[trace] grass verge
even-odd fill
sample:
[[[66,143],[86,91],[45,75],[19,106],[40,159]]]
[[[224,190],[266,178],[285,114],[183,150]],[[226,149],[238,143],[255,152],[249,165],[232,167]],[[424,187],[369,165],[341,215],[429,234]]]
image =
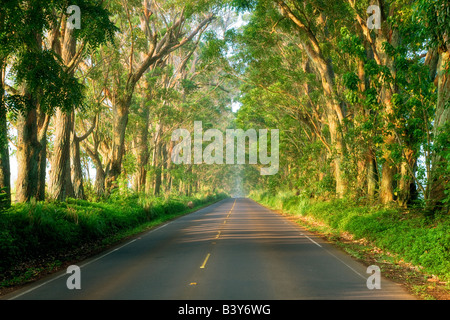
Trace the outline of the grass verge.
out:
[[[113,198],[103,202],[91,202],[83,200],[69,199],[64,202],[35,202],[17,205],[6,211],[0,213],[0,296],[10,292],[16,288],[101,252],[108,248],[140,233],[144,232],[172,219],[192,212],[226,198],[225,194],[212,195],[193,197],[168,197],[170,198],[132,196]]]
[[[384,276],[402,284],[412,293],[420,299],[450,299],[450,217],[446,215],[437,216],[433,219],[428,218],[419,210],[405,210],[394,207],[388,208],[381,206],[362,205],[347,199],[317,202],[286,192],[273,195],[266,193],[253,193],[250,197],[261,204],[286,216],[309,230],[318,234],[327,240],[335,244],[354,257],[367,265],[375,264],[379,266]]]

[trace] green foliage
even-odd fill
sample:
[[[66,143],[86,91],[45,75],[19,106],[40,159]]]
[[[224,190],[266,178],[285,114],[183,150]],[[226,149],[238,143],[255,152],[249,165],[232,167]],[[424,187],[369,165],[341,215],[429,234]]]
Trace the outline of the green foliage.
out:
[[[2,46],[0,53],[0,62],[14,54],[15,58],[11,66],[11,73],[10,77],[16,88],[23,87],[26,91],[7,95],[5,102],[6,107],[13,112],[24,112],[39,103],[40,107],[45,113],[52,114],[57,107],[66,110],[83,107],[83,86],[76,78],[69,73],[60,56],[52,49],[42,48],[41,39],[48,33],[53,32],[52,28],[62,22],[57,20],[66,14],[68,3],[62,0],[50,1],[35,0],[27,2],[12,0],[1,6],[0,11],[1,20],[0,27],[0,42]],[[79,6],[83,16],[83,28],[74,30],[75,38],[82,40],[85,47],[85,53],[90,52],[101,44],[113,39],[114,32],[118,30],[109,20],[109,13],[99,4],[90,0],[78,0],[70,4]]]
[[[252,0],[231,0],[230,2],[230,6],[234,8],[239,12],[245,12],[245,11],[253,9],[256,6],[257,2],[258,1]]]
[[[337,45],[339,49],[349,54],[359,58],[366,61],[366,51],[358,35],[351,33],[347,27],[342,27],[340,31],[341,35],[340,39]]]
[[[206,65],[209,64],[215,60],[222,58],[225,53],[227,48],[226,43],[224,40],[218,38],[216,34],[212,31],[209,31],[204,34],[204,42],[202,43],[201,54],[200,56],[202,65]]]
[[[114,44],[114,34],[120,30],[110,21],[111,12],[108,11],[101,2],[90,0],[79,0],[75,1],[71,1],[69,5],[78,5],[80,8],[82,24],[81,29],[74,29],[74,36],[79,40],[83,42],[86,48],[86,53],[92,53],[94,49],[105,43]]]
[[[448,36],[450,33],[450,5],[448,1],[444,0],[420,0],[415,3],[413,16],[416,22],[420,22],[420,27],[419,32],[426,38],[431,38],[430,47],[439,47],[445,44],[446,40],[448,45]]]
[[[357,91],[356,90],[358,89],[358,85],[360,82],[358,75],[357,75],[353,72],[348,72],[343,75],[343,80],[344,84],[348,89]]]
[[[83,98],[82,86],[77,79],[66,73],[65,68],[61,60],[52,51],[46,50],[37,52],[29,51],[23,51],[18,57],[18,62],[13,65],[12,71],[16,85],[26,85],[28,90],[35,93],[39,100],[41,106],[45,112],[51,114],[57,106],[64,110],[71,110],[75,107],[81,106]],[[25,100],[26,107],[29,108],[34,105],[34,101]],[[15,101],[6,99],[8,101]]]

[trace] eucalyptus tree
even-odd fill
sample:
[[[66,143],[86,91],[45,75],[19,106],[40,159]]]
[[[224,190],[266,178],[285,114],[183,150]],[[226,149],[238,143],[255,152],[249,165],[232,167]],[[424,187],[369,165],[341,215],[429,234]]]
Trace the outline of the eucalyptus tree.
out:
[[[16,44],[19,40],[18,33],[12,28],[17,24],[17,20],[20,19],[21,11],[17,2],[10,1],[6,2],[2,1],[0,11],[0,40],[1,44],[0,49],[0,208],[9,207],[11,203],[10,161],[9,157],[8,136],[7,111],[7,106],[5,102],[6,73],[7,61],[11,54],[14,53]]]
[[[441,1],[419,0],[416,6],[417,13],[415,16],[416,20],[421,22],[420,27],[425,36],[428,41],[426,62],[430,67],[430,80],[437,84],[437,91],[436,104],[432,134],[434,143],[431,158],[428,194],[430,200],[429,208],[432,212],[438,210],[443,206],[448,208],[450,197],[450,165],[449,167],[450,153],[449,149],[450,141],[450,41],[450,5],[447,1],[439,0]]]
[[[117,73],[114,86],[109,92],[108,99],[111,105],[113,113],[112,124],[113,128],[110,159],[111,159],[106,181],[108,191],[115,186],[121,172],[122,160],[125,148],[125,136],[130,108],[137,83],[141,80],[146,71],[167,55],[192,41],[200,31],[207,27],[214,17],[206,3],[143,1],[142,5],[131,1],[120,3],[124,6],[117,10],[119,3],[113,3],[116,8],[118,16],[118,22],[121,26],[121,37],[126,37],[119,41],[123,45],[120,49],[124,64],[122,72]]]
[[[237,91],[232,78],[224,71],[227,46],[223,38],[231,20],[224,12],[220,11],[208,29],[201,30],[193,41],[167,55],[154,66],[150,68],[138,85],[138,90],[130,110],[130,124],[126,138],[132,145],[126,145],[126,150],[132,150],[132,154],[127,153],[127,160],[131,156],[134,161],[126,161],[132,165],[128,170],[134,171],[132,182],[136,191],[156,194],[180,191],[187,194],[203,188],[218,186],[210,184],[211,178],[218,179],[225,175],[219,175],[224,166],[213,167],[208,166],[214,173],[206,169],[204,163],[201,167],[193,164],[176,165],[170,160],[175,142],[171,140],[172,131],[181,128],[191,130],[195,121],[200,121],[208,127],[225,129],[231,120],[231,102]]]
[[[14,1],[10,3],[8,8],[14,8],[5,14],[13,18],[8,26],[14,35],[14,58],[10,66],[11,78],[13,83],[7,88],[8,93],[6,100],[8,107],[15,112],[13,121],[18,133],[17,142],[18,176],[16,187],[16,200],[20,202],[28,201],[33,197],[39,200],[43,200],[45,196],[46,138],[49,121],[56,107],[66,110],[70,110],[76,106],[80,106],[82,102],[82,88],[79,82],[71,75],[67,71],[59,56],[45,43],[44,39],[55,22],[55,12],[66,12],[66,1],[34,1]]]
[[[161,179],[164,179],[164,187],[166,192],[170,191],[173,185],[180,183],[179,179],[172,177],[171,172],[176,172],[176,177],[182,170],[185,176],[184,181],[185,187],[191,188],[193,183],[186,183],[186,178],[196,174],[194,190],[206,185],[210,186],[205,175],[209,171],[192,164],[188,164],[181,169],[172,163],[171,156],[175,142],[171,140],[172,131],[181,128],[188,130],[192,129],[194,121],[201,121],[206,127],[225,130],[231,119],[231,105],[233,97],[236,93],[233,89],[234,81],[223,71],[223,66],[218,60],[226,51],[225,40],[216,38],[216,24],[214,24],[209,31],[205,32],[203,37],[168,56],[166,60],[167,66],[158,81],[160,87],[153,95],[154,107],[151,113],[155,130],[153,137],[153,153],[151,165],[154,177],[153,192],[158,194],[162,183]]]
[[[9,153],[8,132],[7,115],[6,108],[3,102],[4,91],[3,87],[4,71],[4,66],[0,65],[0,121],[0,208],[9,207],[11,203],[11,197],[10,166]]]
[[[255,95],[258,87],[266,91],[268,96],[278,97],[272,100],[273,107],[280,107],[280,123],[283,114],[287,112],[290,116],[305,125],[305,129],[311,138],[311,128],[314,137],[323,143],[328,153],[327,157],[332,162],[335,185],[335,192],[341,198],[347,191],[347,181],[345,177],[344,162],[347,152],[347,148],[344,136],[346,129],[346,116],[343,102],[336,83],[336,75],[339,71],[336,66],[335,54],[332,49],[336,42],[337,27],[331,23],[337,19],[346,20],[345,7],[340,4],[325,4],[314,1],[305,1],[298,3],[279,1],[258,1],[255,7],[254,17],[245,29],[247,33],[245,41],[249,41],[254,46],[249,55],[250,59],[249,66],[256,65],[259,73],[250,73],[253,77],[250,85],[256,84]],[[313,98],[316,94],[318,87],[322,93],[318,98]],[[257,66],[261,61],[265,61],[265,66]],[[328,16],[332,22],[328,23]],[[292,131],[286,127],[287,132]],[[264,100],[258,103],[264,104]]]
[[[282,129],[284,165],[278,181],[288,181],[289,174],[296,182],[284,184],[292,188],[298,185],[324,193],[334,183],[336,196],[369,196],[373,199],[377,192],[381,203],[396,201],[402,205],[409,204],[420,192],[427,200],[431,191],[430,178],[432,165],[431,152],[435,147],[441,151],[441,182],[435,185],[445,186],[445,148],[437,147],[445,145],[446,130],[439,119],[446,114],[442,102],[436,116],[438,127],[434,126],[433,97],[434,88],[433,83],[439,59],[431,53],[437,54],[436,46],[427,46],[437,35],[441,56],[446,57],[446,3],[423,1],[411,6],[404,0],[375,2],[375,9],[379,8],[379,26],[371,28],[367,21],[373,14],[369,1],[338,1],[332,2],[306,1],[236,1],[241,5],[250,7],[251,19],[241,34],[236,35],[236,48],[243,72],[237,75],[244,80],[242,106],[238,115],[239,122],[244,126],[273,124]],[[441,78],[437,78],[439,101],[447,101],[445,67],[441,64]],[[313,187],[310,173],[315,169],[318,180]],[[442,127],[440,138],[434,141],[434,131]],[[423,26],[439,25],[436,32]],[[277,183],[277,177],[270,177],[270,181]],[[333,179],[329,180],[328,173],[333,173]],[[303,177],[308,177],[308,181],[301,182]],[[427,69],[434,61],[434,68]],[[424,157],[423,163],[417,160]]]
[[[419,191],[427,202],[431,199],[430,193],[432,182],[431,174],[432,170],[431,150],[435,143],[432,132],[440,125],[438,107],[434,115],[434,79],[437,68],[436,42],[430,42],[433,38],[445,46],[445,24],[434,24],[436,18],[443,23],[448,15],[444,3],[421,1],[413,3],[401,0],[394,1],[358,2],[347,0],[352,9],[361,40],[365,43],[366,51],[371,54],[363,57],[365,77],[367,86],[365,96],[377,102],[378,106],[374,110],[382,120],[380,124],[382,138],[380,159],[382,163],[380,190],[381,202],[386,203],[395,200],[403,206],[410,202]],[[379,28],[369,29],[366,19],[367,7],[374,3],[378,9]],[[425,166],[418,162],[419,157],[424,159]],[[438,96],[446,97],[440,93],[438,84]]]
[[[325,103],[324,108],[327,120],[330,137],[334,150],[334,173],[336,184],[336,194],[340,197],[344,196],[348,188],[344,175],[343,166],[347,148],[344,139],[345,126],[344,119],[346,116],[342,103],[339,98],[335,81],[335,66],[331,56],[323,47],[329,45],[332,38],[329,34],[331,24],[327,23],[327,19],[329,18],[335,21],[337,15],[339,19],[345,20],[345,7],[336,5],[325,5],[321,2],[308,1],[298,4],[280,0],[276,2],[280,9],[282,16],[292,21],[295,27],[300,33],[300,37],[297,45],[305,52],[320,80],[324,94]]]
[[[80,29],[72,27],[67,21],[68,15],[55,12],[55,20],[47,36],[47,42],[54,52],[60,56],[68,74],[73,77],[82,59],[86,59],[98,46],[108,41],[112,42],[114,34],[117,30],[110,20],[110,14],[103,6],[95,1],[82,0],[71,2],[71,5],[79,7],[80,13]],[[55,129],[52,154],[49,187],[49,194],[53,199],[64,200],[67,196],[74,197],[83,197],[82,186],[80,179],[79,143],[84,137],[77,136],[74,126],[75,108],[68,110],[57,108],[53,125]],[[75,181],[75,189],[72,180],[72,174]]]

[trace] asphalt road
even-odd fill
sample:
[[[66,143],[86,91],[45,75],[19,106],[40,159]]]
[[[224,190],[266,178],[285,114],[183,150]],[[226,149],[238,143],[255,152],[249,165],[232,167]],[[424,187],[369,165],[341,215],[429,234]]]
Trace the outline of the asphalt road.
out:
[[[286,300],[309,299],[335,300],[352,299],[414,299],[397,284],[381,278],[381,289],[368,289],[366,282],[368,277],[367,268],[330,244],[304,230],[287,219],[263,207],[251,200],[238,198],[223,200],[211,206],[172,221],[91,259],[79,263],[81,289],[68,289],[67,282],[71,274],[62,272],[49,277],[4,297],[8,299],[57,300],[81,299],[112,300],[118,299],[175,300]]]

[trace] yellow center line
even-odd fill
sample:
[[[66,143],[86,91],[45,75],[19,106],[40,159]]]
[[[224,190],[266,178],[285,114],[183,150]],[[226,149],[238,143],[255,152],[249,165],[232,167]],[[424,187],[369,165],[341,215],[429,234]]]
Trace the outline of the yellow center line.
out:
[[[210,256],[210,253],[208,253],[203,262],[201,266],[199,267],[202,269],[204,269]],[[229,217],[231,213],[234,208],[236,201],[237,200],[235,200],[232,207],[229,212],[227,216],[227,218]],[[221,233],[221,231],[218,231],[218,233],[215,238],[216,239],[218,239],[220,237]],[[223,223],[226,224],[226,220],[225,219]],[[215,242],[212,243],[215,244]],[[193,282],[192,284],[194,284]]]
[[[210,256],[210,253],[208,253],[203,263],[200,267],[201,269],[205,268],[207,262]]]

